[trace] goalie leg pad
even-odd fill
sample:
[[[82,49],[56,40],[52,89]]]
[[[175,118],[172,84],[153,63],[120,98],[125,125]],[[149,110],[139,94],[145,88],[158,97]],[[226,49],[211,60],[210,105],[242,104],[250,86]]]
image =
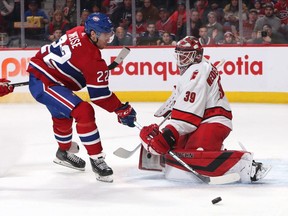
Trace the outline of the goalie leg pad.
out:
[[[208,176],[222,176],[226,174],[233,173],[238,173],[240,176],[240,181],[244,183],[251,183],[251,171],[253,158],[253,154],[249,152],[241,151],[218,151],[208,152],[202,151],[180,150],[176,150],[173,152],[196,171],[200,174]],[[196,182],[200,182],[192,176],[187,169],[183,167],[168,154],[165,157],[165,177],[168,179],[181,181]]]

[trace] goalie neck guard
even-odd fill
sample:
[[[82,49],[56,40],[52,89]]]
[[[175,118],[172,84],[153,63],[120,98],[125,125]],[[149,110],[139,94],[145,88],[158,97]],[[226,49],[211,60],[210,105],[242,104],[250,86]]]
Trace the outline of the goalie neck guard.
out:
[[[187,67],[193,64],[200,63],[202,60],[203,54],[203,50],[202,46],[198,40],[198,39],[192,36],[186,36],[186,37],[182,39],[176,44],[175,53],[177,61],[177,65],[181,68],[182,67]]]

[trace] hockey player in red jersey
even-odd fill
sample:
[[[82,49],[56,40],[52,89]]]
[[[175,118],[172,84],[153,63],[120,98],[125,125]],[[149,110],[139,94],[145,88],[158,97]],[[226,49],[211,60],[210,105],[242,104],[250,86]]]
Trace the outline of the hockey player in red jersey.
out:
[[[73,120],[75,120],[77,133],[89,156],[92,168],[95,173],[98,180],[108,182],[113,182],[112,175],[113,171],[106,163],[99,133],[96,123],[95,124],[94,110],[90,103],[84,101],[74,94],[73,91],[77,91],[87,87],[90,99],[93,103],[110,112],[115,112],[118,117],[119,122],[130,127],[135,127],[134,122],[136,119],[136,112],[127,101],[124,105],[109,88],[109,71],[105,61],[102,59],[100,50],[105,47],[113,35],[112,24],[107,15],[100,13],[92,13],[87,19],[84,26],[79,26],[67,31],[60,39],[48,45],[43,46],[40,50],[30,61],[28,72],[30,73],[29,88],[32,95],[39,102],[45,105],[51,114],[52,118],[54,135],[59,146],[54,162],[61,165],[80,170],[85,170],[85,161],[74,154],[80,150],[78,144],[72,141],[72,126]]]
[[[225,152],[221,151],[223,142],[229,134],[232,129],[232,114],[230,106],[222,88],[220,76],[217,68],[203,57],[203,49],[198,40],[192,36],[187,36],[178,42],[175,49],[175,53],[177,58],[177,64],[179,68],[181,76],[176,86],[172,100],[162,107],[172,107],[167,111],[171,112],[171,120],[161,131],[156,123],[142,128],[140,133],[140,137],[145,150],[155,155],[165,155],[166,167],[166,175],[168,166],[176,167],[188,171],[176,161],[167,153],[171,150],[179,156],[201,174],[211,176],[220,176],[233,169],[238,162],[245,157],[244,165],[250,170],[242,169],[250,175],[244,177],[245,181],[248,179],[254,181],[264,177],[267,170],[261,163],[257,163],[253,161],[248,153],[244,152]],[[163,116],[168,115],[164,111]],[[139,167],[143,166],[140,162]],[[250,159],[246,160],[247,156]]]
[[[9,83],[10,81],[4,78],[0,79],[0,97],[1,97],[13,92],[14,91],[14,87],[11,85],[9,85]]]

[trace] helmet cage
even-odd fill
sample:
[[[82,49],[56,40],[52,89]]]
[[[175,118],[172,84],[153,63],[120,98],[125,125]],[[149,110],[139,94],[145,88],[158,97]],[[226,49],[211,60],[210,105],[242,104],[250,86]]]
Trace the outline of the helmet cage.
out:
[[[197,54],[196,50],[192,51],[183,51],[175,50],[175,54],[177,62],[177,65],[180,67],[184,67],[189,65],[195,63],[195,61]]]
[[[188,66],[192,64],[198,63],[202,61],[203,51],[203,49],[198,39],[192,36],[186,36],[186,37],[177,42],[175,50],[175,55],[177,62],[177,64],[179,67],[183,67]]]

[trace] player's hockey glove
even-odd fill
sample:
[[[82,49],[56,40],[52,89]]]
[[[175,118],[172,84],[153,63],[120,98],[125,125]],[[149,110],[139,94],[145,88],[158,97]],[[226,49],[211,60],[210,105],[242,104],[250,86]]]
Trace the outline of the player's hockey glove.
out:
[[[152,124],[149,126],[144,126],[140,132],[140,137],[142,141],[142,145],[143,143],[149,146],[147,147],[148,152],[161,154],[165,154],[174,147],[177,142],[179,137],[179,133],[177,131],[172,125],[167,125],[160,133],[159,126],[156,124]],[[152,150],[148,148],[152,148],[155,152],[151,151]]]
[[[130,127],[135,127],[134,121],[135,123],[136,119],[136,113],[134,109],[130,106],[129,102],[127,102],[120,107],[115,110],[116,115],[117,113],[118,118],[118,122],[124,125],[126,125]]]
[[[13,92],[14,88],[13,86],[8,84],[10,81],[4,78],[2,79],[0,79],[0,96],[3,96],[8,94],[12,92]]]

